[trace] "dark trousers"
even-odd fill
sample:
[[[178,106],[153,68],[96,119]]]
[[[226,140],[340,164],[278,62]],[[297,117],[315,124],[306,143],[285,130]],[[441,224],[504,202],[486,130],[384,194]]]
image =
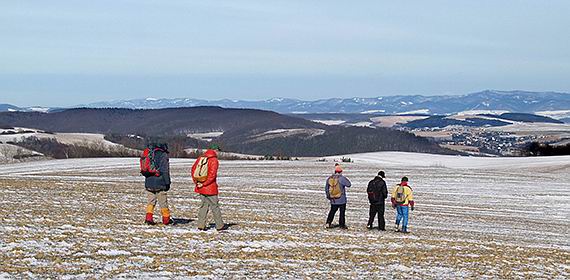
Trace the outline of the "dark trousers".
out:
[[[378,214],[378,221],[379,229],[381,230],[385,230],[385,221],[384,216],[385,204],[383,203],[381,204],[371,204],[370,207],[369,215],[368,226],[372,227],[376,214]]]
[[[339,210],[340,208],[339,225],[341,227],[345,226],[345,216],[346,204],[338,205],[332,205],[331,203],[331,208],[328,215],[326,224],[331,224],[338,209]]]

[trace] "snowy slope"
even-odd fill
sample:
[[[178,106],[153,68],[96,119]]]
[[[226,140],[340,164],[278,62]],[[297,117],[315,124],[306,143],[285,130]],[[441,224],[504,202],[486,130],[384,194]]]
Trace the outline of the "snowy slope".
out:
[[[0,196],[5,199],[0,210],[0,253],[3,264],[0,268],[0,278],[92,278],[301,279],[349,279],[402,278],[402,274],[417,279],[499,279],[510,278],[569,279],[567,265],[570,249],[569,218],[570,186],[566,179],[569,169],[570,157],[500,159],[439,156],[403,153],[378,153],[374,154],[350,155],[356,162],[343,164],[345,174],[354,184],[348,191],[347,222],[350,230],[324,229],[323,224],[329,206],[323,192],[325,180],[333,168],[333,161],[321,162],[311,159],[296,161],[221,161],[219,178],[221,208],[225,222],[233,224],[227,232],[218,233],[213,229],[203,232],[196,230],[196,217],[199,201],[195,195],[188,172],[193,159],[171,159],[173,185],[168,194],[173,216],[181,223],[172,227],[142,225],[146,197],[136,158],[58,160],[6,165],[0,175]],[[409,235],[365,230],[368,213],[366,186],[380,168],[385,169],[390,187],[403,175],[409,176],[415,193],[416,208],[411,215]],[[394,218],[394,211],[387,206],[386,216],[389,229]]]

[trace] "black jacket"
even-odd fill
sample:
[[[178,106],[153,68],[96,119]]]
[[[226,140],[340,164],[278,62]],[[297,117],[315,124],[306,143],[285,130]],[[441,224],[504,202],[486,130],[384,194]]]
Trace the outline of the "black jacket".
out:
[[[146,190],[151,191],[169,191],[171,182],[169,171],[169,155],[165,152],[155,152],[155,163],[158,163],[158,169],[160,173],[160,176],[153,176],[145,178],[145,186]]]
[[[384,204],[386,199],[388,195],[387,187],[385,181],[380,176],[376,176],[374,179],[369,182],[367,190],[369,200],[370,204],[374,204],[376,205],[380,204]]]

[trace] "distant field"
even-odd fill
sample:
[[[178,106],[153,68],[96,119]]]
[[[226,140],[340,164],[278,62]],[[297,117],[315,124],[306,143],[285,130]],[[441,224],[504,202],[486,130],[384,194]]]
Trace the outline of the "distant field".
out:
[[[323,229],[328,203],[323,195],[324,180],[331,171],[333,156],[324,162],[308,159],[297,161],[222,161],[220,176],[222,212],[226,222],[235,224],[226,232],[218,233],[214,230],[203,232],[196,230],[197,199],[193,193],[188,172],[193,161],[172,159],[173,186],[169,194],[174,218],[192,220],[175,226],[143,226],[145,197],[142,177],[137,174],[137,158],[55,160],[3,165],[0,177],[0,195],[3,199],[0,215],[0,278],[187,278],[309,278],[316,279],[339,278],[393,278],[404,279],[489,278],[568,279],[570,275],[570,209],[570,184],[566,178],[570,168],[570,157],[492,159],[393,152],[349,155],[356,163],[344,163],[345,173],[355,184],[349,191],[347,218],[349,231]],[[418,207],[411,215],[411,235],[365,230],[368,213],[365,185],[380,168],[385,169],[391,186],[403,175],[410,176]],[[393,223],[394,211],[388,207],[386,216],[389,229]]]

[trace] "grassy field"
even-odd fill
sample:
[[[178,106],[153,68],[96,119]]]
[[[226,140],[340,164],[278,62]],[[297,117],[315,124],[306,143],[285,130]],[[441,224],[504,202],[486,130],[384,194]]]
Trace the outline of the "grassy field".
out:
[[[487,278],[568,279],[570,275],[570,224],[569,219],[570,185],[566,177],[569,170],[567,157],[549,166],[525,168],[526,164],[471,168],[451,168],[444,161],[437,165],[412,167],[398,163],[384,164],[358,161],[344,165],[346,176],[354,182],[349,191],[347,214],[348,230],[324,229],[324,222],[329,206],[323,192],[325,179],[332,170],[332,162],[300,161],[229,161],[221,163],[220,177],[222,213],[226,222],[232,224],[229,230],[220,233],[213,229],[203,232],[196,230],[198,200],[194,195],[188,171],[192,160],[171,160],[173,183],[169,198],[173,215],[180,223],[174,226],[148,226],[143,224],[146,199],[142,177],[138,175],[137,159],[93,159],[59,160],[3,165],[0,177],[0,196],[4,199],[0,211],[0,278],[204,278],[293,278],[297,279],[388,278],[402,279]],[[367,230],[368,206],[365,188],[379,168],[385,168],[390,186],[402,176],[409,176],[415,192],[417,206],[410,219],[411,234]],[[394,212],[389,206],[386,210],[387,226],[392,228]]]

